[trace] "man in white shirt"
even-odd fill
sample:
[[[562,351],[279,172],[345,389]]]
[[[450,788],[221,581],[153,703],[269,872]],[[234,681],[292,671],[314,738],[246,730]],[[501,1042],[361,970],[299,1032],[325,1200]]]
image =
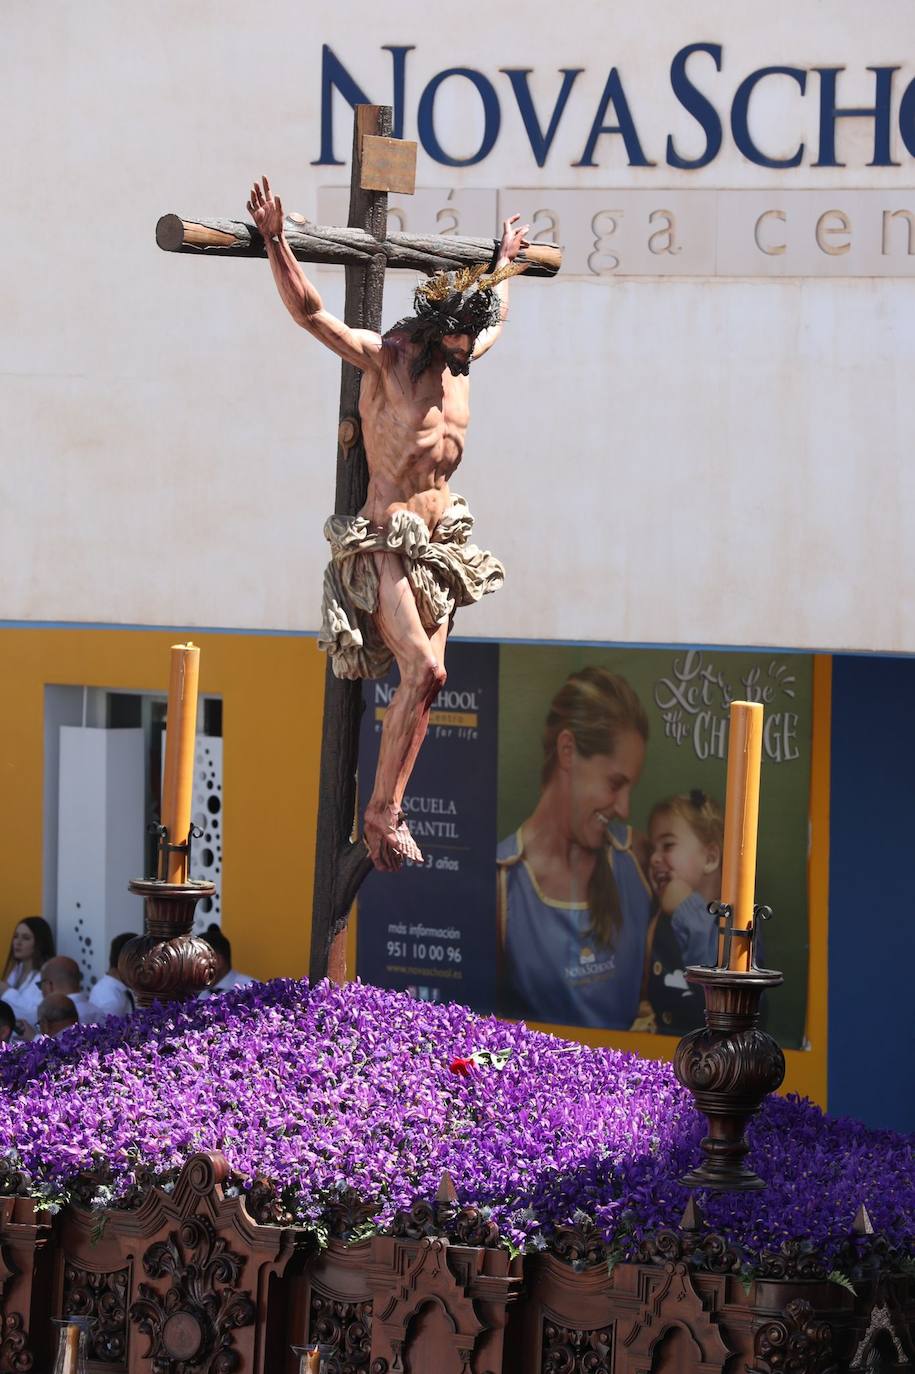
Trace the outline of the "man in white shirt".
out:
[[[96,1012],[96,1019],[101,1022],[111,1017],[127,1017],[133,1013],[134,1005],[132,994],[121,978],[118,971],[118,962],[122,948],[127,942],[135,937],[133,932],[125,932],[115,937],[111,943],[108,972],[99,979],[90,991],[89,999]]]
[[[88,995],[82,989],[82,977],[80,968],[75,960],[66,956],[56,956],[44,963],[40,971],[39,986],[45,1000],[52,996],[63,995],[69,997],[75,1007],[81,1023],[94,1023],[100,1018],[97,1009],[91,1002]]]
[[[23,1040],[32,1041],[38,1038],[54,1038],[72,1026],[79,1024],[79,1016],[72,995],[53,993],[44,997],[37,1008],[37,1024],[27,1021],[17,1021],[17,1031]]]
[[[231,967],[232,961],[231,946],[228,939],[217,924],[211,923],[201,937],[210,944],[214,952],[216,960],[216,982],[199,994],[199,998],[206,998],[214,994],[224,992],[234,987],[248,985],[255,981],[252,977],[236,971]]]

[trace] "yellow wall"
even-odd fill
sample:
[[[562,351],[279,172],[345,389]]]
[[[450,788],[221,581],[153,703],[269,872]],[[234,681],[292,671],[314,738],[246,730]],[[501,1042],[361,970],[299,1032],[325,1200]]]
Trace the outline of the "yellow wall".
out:
[[[224,867],[222,887],[223,927],[233,944],[233,964],[257,977],[304,975],[308,966],[324,664],[314,640],[288,637],[198,633],[192,630],[136,631],[33,628],[0,630],[0,769],[0,851],[5,879],[0,886],[0,948],[21,916],[42,911],[43,745],[43,685],[56,684],[167,693],[170,643],[190,638],[201,646],[200,692],[220,695],[223,701],[224,757]],[[142,908],[137,898],[137,928],[141,928]]]

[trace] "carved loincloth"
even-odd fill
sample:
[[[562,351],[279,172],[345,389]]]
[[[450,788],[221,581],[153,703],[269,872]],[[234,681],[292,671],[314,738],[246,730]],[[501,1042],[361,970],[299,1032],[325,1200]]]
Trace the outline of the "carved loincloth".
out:
[[[474,522],[464,499],[455,495],[431,534],[420,516],[407,510],[395,511],[384,527],[375,526],[362,516],[330,516],[323,531],[331,546],[331,560],[325,570],[319,647],[330,654],[335,676],[343,678],[379,678],[386,674],[394,658],[378,632],[373,616],[378,604],[379,570],[373,552],[390,552],[399,555],[415,599],[423,627],[430,633],[447,621],[450,625],[456,607],[467,605],[502,587],[505,569],[497,559],[468,541]]]

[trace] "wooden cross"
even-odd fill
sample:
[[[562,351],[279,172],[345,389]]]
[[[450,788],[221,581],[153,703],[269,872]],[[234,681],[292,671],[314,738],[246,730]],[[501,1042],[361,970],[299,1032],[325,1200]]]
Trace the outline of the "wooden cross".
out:
[[[315,226],[300,216],[287,216],[284,235],[298,261],[344,265],[346,269],[345,324],[380,333],[385,272],[388,267],[431,273],[494,262],[494,239],[387,233],[387,192],[414,193],[416,145],[391,138],[392,114],[390,106],[356,106],[348,227]],[[372,867],[362,840],[352,841],[356,809],[356,781],[362,696],[361,682],[335,678],[329,662],[326,671],[310,963],[310,975],[314,980],[328,974],[341,982],[345,976],[345,934],[349,912],[358,888]],[[366,499],[368,477],[358,412],[361,371],[345,361],[342,366],[337,455],[335,514],[357,514]],[[171,213],[158,220],[155,239],[162,250],[247,258],[267,256],[262,237],[253,224],[234,220],[185,220]],[[526,276],[554,277],[561,264],[561,250],[554,244],[534,244],[520,253],[517,261],[527,263]]]

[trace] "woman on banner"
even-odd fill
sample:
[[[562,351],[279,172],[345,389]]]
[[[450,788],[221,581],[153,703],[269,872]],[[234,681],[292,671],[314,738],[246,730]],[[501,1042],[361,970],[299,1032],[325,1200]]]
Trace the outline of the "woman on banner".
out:
[[[647,714],[627,679],[594,666],[571,675],[556,694],[545,721],[540,799],[530,817],[497,848],[498,914],[503,988],[500,1009],[507,1014],[559,1025],[628,1029],[638,1013],[652,895],[640,863],[628,821],[631,792],[642,772],[649,730]]]

